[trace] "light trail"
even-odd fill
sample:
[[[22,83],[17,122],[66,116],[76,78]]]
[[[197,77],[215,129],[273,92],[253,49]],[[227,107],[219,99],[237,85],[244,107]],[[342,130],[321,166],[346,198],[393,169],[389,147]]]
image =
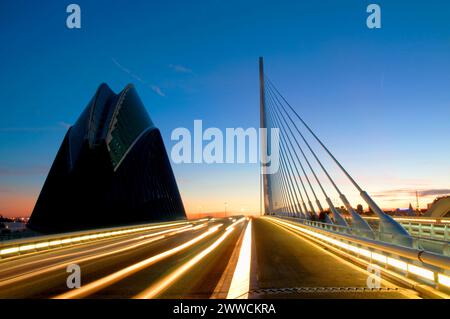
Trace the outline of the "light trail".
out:
[[[221,235],[215,242],[184,264],[178,268],[173,272],[164,278],[134,297],[134,299],[150,299],[155,297],[160,294],[170,286],[174,282],[185,273],[194,266],[198,263],[215,249],[225,240],[234,229],[233,227],[227,227],[224,234]]]
[[[238,261],[234,272],[229,290],[226,298],[229,299],[247,299],[250,288],[250,272],[251,260],[252,238],[252,220],[250,220],[247,225],[244,235],[243,241],[240,250]]]
[[[238,220],[234,222],[226,228],[228,230],[229,228],[233,228],[237,225],[245,221],[246,219],[247,218],[243,217]]]
[[[207,224],[203,224],[193,227],[192,225],[182,226],[184,227],[173,228],[163,231],[129,239],[122,241],[109,244],[94,248],[88,249],[81,251],[69,253],[64,254],[45,258],[33,261],[27,261],[25,265],[28,266],[44,262],[51,262],[49,261],[65,258],[82,254],[86,254],[105,249],[126,244],[130,242],[134,242],[142,239],[149,238],[159,235],[189,228],[192,230],[198,229],[199,226],[205,227]],[[1,270],[0,273],[13,270],[25,266],[22,263],[16,266],[8,266],[8,268]],[[4,263],[0,263],[0,266],[4,267],[6,262],[7,263],[17,262],[17,258],[12,260],[5,260]],[[75,248],[76,246],[65,247],[68,249]],[[42,253],[48,253],[51,251],[46,251]],[[27,257],[31,257],[28,254]],[[117,240],[119,238],[114,238]]]
[[[74,237],[70,237],[64,238],[68,235],[61,235],[62,237],[58,239],[43,241],[39,241],[39,238],[36,239],[36,242],[0,249],[0,258],[11,257],[8,255],[19,253],[42,253],[33,251],[36,250],[56,246],[66,245],[65,247],[82,242],[82,244],[89,243],[90,241],[123,235],[155,229],[177,226],[190,223],[185,221],[186,222],[181,222],[148,226],[113,231],[93,233]],[[60,249],[62,247],[53,247],[56,249]],[[44,253],[50,251],[48,249],[44,251]]]
[[[212,227],[205,232],[191,240],[183,244],[146,259],[95,281],[75,290],[54,297],[54,299],[62,299],[81,298],[96,292],[125,278],[137,272],[150,266],[157,262],[175,254],[193,245],[218,231],[222,224]]]
[[[153,237],[149,239],[142,242],[119,249],[92,256],[86,257],[81,258],[70,261],[70,263],[75,263],[80,264],[80,263],[104,257],[116,254],[122,252],[130,250],[168,237],[182,232],[193,230],[193,227],[183,229],[174,231],[173,229],[163,231],[153,234],[153,236],[159,236],[155,238]],[[66,267],[69,262],[65,261],[50,267],[45,267],[17,276],[0,281],[0,287],[15,283],[20,281],[29,279],[36,276],[41,275],[48,273],[52,271],[58,270]],[[164,234],[168,232],[168,234]]]

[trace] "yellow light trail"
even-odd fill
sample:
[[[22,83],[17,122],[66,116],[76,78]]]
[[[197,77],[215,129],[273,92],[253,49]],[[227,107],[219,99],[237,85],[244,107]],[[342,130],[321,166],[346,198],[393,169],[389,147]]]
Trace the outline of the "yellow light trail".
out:
[[[182,232],[193,230],[193,227],[185,228],[178,230],[171,229],[152,234],[154,236],[147,240],[119,249],[92,256],[77,259],[70,261],[70,263],[75,263],[80,264],[80,263],[108,256],[136,248],[156,241]],[[50,267],[45,267],[17,276],[0,281],[0,287],[8,285],[24,280],[40,275],[41,275],[60,269],[65,268],[69,262],[67,261],[65,261]],[[168,232],[171,232],[165,235],[163,235]]]
[[[142,239],[154,237],[159,235],[176,231],[183,230],[190,228],[189,230],[195,230],[199,228],[199,226],[206,227],[207,223],[197,226],[193,227],[192,225],[183,226],[183,227],[172,228],[167,230],[140,236],[122,241],[109,244],[94,248],[76,252],[68,253],[50,257],[46,257],[38,260],[32,261],[27,261],[26,265],[29,266],[35,264],[69,257],[74,256],[80,255],[81,253],[85,254],[94,252],[100,250],[105,250],[105,249],[125,244],[130,242],[134,242]],[[10,266],[6,269],[0,272],[9,271],[25,266],[22,263],[16,266]],[[18,260],[14,259],[12,260],[7,260],[4,262],[14,262]],[[73,246],[66,248],[75,248]],[[49,253],[49,251],[45,251],[44,253]]]
[[[216,232],[223,224],[218,225],[210,228],[205,232],[191,240],[183,244],[146,259],[95,281],[75,290],[54,297],[54,299],[62,299],[81,298],[96,292],[125,278],[143,269],[144,269],[157,262],[175,254],[191,246]]]
[[[230,225],[225,229],[233,228],[237,225],[245,221],[247,219],[244,217],[240,218],[239,220],[235,221]]]
[[[185,273],[199,262],[209,254],[221,244],[229,235],[234,229],[233,227],[226,229],[224,233],[212,244],[173,272],[166,277],[159,281],[155,284],[146,289],[142,292],[134,297],[136,299],[150,299],[160,294],[170,286],[174,282]]]
[[[234,272],[229,290],[226,298],[229,299],[244,299],[248,298],[248,293],[250,289],[250,272],[251,260],[252,238],[252,220],[250,220],[247,225],[244,235],[243,241],[240,250],[238,261]]]
[[[20,252],[27,252],[47,247],[58,246],[65,244],[65,245],[75,243],[82,241],[90,241],[96,239],[115,236],[139,232],[156,229],[188,224],[190,222],[176,222],[178,223],[173,223],[150,226],[128,229],[105,232],[90,234],[74,237],[65,238],[61,239],[55,239],[50,241],[33,243],[27,244],[21,246],[17,246],[0,249],[0,256],[3,257]],[[44,251],[47,252],[48,250]]]

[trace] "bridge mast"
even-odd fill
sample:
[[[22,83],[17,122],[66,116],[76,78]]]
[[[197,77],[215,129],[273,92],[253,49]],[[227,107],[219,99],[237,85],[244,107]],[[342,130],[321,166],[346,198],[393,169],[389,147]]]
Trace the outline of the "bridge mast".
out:
[[[271,214],[269,207],[268,181],[268,177],[265,173],[264,166],[267,165],[267,128],[265,114],[266,116],[264,74],[263,57],[259,57],[259,69],[260,91],[260,138],[261,156],[260,187],[260,214]],[[264,212],[262,206],[264,202]]]

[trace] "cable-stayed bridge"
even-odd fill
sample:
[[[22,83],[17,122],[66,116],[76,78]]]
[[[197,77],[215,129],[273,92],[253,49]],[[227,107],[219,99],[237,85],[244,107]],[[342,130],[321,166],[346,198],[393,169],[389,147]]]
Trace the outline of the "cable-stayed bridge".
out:
[[[261,174],[261,195],[262,217],[233,216],[226,218],[210,218],[118,227],[2,241],[0,245],[0,298],[54,298],[63,299],[86,298],[365,298],[448,298],[450,291],[450,255],[448,229],[449,219],[421,219],[399,220],[387,215],[336,158],[329,149],[265,74],[261,58],[260,63],[260,116],[262,128],[267,128],[266,155],[273,152],[268,141],[273,137],[271,129],[279,130],[279,170],[272,174]],[[334,174],[337,170],[343,174],[375,215],[365,219],[356,212]],[[338,206],[331,198],[337,197],[341,202]]]
[[[356,189],[362,198],[379,219],[379,225],[380,233],[388,233],[392,236],[391,241],[405,244],[409,246],[412,244],[408,232],[390,216],[384,213],[369,195],[344,168],[341,164],[282,95],[264,73],[261,58],[260,62],[261,94],[261,124],[266,128],[278,128],[281,132],[280,146],[281,162],[281,168],[278,173],[265,175],[263,188],[264,192],[264,206],[265,214],[269,214],[294,217],[307,220],[312,220],[349,227],[349,223],[331,201],[328,190],[326,190],[311,162],[315,161],[323,172],[339,197],[351,218],[352,231],[369,238],[374,238],[374,231],[369,225],[355,210],[325,167],[299,127],[301,125],[313,138],[333,161],[349,180]],[[321,194],[329,211],[329,215],[325,210],[320,198]]]

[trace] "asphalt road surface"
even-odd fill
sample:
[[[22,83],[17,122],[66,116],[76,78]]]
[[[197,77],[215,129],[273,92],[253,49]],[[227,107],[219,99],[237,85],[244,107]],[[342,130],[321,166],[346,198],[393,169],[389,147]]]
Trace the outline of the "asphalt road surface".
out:
[[[0,260],[0,298],[220,298],[409,298],[417,297],[416,293],[384,281],[380,289],[371,290],[367,289],[368,272],[345,261],[306,239],[264,218],[232,217],[228,218],[192,221],[151,230],[13,257]],[[72,273],[67,271],[68,265],[78,265],[80,270],[81,288],[70,289],[67,284],[68,278]]]

